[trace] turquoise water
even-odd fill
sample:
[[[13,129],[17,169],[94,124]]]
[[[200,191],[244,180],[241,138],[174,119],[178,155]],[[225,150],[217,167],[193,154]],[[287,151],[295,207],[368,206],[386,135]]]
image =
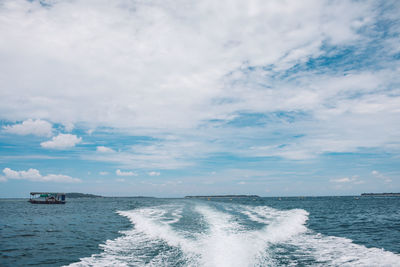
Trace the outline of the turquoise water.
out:
[[[69,199],[66,205],[32,205],[25,199],[0,199],[0,266],[145,266],[350,266],[400,266],[400,198],[368,197],[307,197],[303,198],[274,198],[219,200],[215,201],[184,199],[107,198],[99,199]]]

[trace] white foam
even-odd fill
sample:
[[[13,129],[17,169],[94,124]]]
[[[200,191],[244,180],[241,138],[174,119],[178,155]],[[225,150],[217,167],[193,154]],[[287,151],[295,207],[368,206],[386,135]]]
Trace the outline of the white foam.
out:
[[[254,231],[250,232],[236,222],[234,217],[228,214],[224,213],[203,206],[196,208],[204,217],[210,227],[208,232],[202,236],[199,240],[201,259],[202,266],[252,266],[257,262],[258,254],[264,250],[264,245]]]
[[[132,230],[122,232],[123,236],[113,240],[109,240],[101,246],[104,252],[82,259],[78,262],[70,265],[75,266],[173,266],[182,263],[186,266],[275,266],[281,264],[280,260],[285,259],[287,265],[295,265],[310,258],[313,266],[399,266],[400,256],[390,252],[375,248],[370,248],[352,243],[350,239],[322,235],[307,229],[305,225],[308,219],[308,213],[304,210],[299,209],[287,210],[279,210],[264,206],[257,207],[251,206],[223,206],[223,210],[203,204],[195,207],[194,211],[201,215],[202,222],[207,228],[194,232],[186,232],[182,229],[173,226],[182,219],[183,206],[175,205],[169,205],[118,212],[119,214],[128,218],[134,226]],[[248,220],[259,223],[258,227],[249,227]]]
[[[167,242],[170,246],[179,247],[185,251],[192,252],[194,247],[196,246],[195,243],[181,235],[176,230],[172,229],[171,224],[178,222],[181,217],[181,209],[176,211],[172,213],[173,218],[166,218],[164,215],[166,214],[165,210],[161,210],[166,206],[159,208],[153,209],[145,209],[129,211],[120,211],[119,214],[128,217],[134,225],[137,232],[145,234],[147,238],[149,238],[152,240],[161,240]]]
[[[261,234],[264,241],[275,243],[278,242],[282,242],[293,236],[307,231],[305,224],[308,219],[308,212],[304,210],[300,209],[284,210],[277,210],[269,207],[263,206],[254,207],[248,206],[240,206],[241,212],[249,217],[249,219],[259,223],[265,224],[265,226],[259,233]]]
[[[314,265],[323,266],[400,266],[400,256],[397,254],[377,248],[368,248],[362,245],[354,244],[351,239],[331,236],[326,236],[310,231],[306,234],[298,236],[288,243],[298,246],[303,251],[310,254],[315,258],[316,262]]]
[[[308,214],[305,210],[296,209],[284,211],[278,210],[263,206],[257,207],[248,207],[244,206],[242,212],[255,222],[268,224],[266,231],[267,240],[277,244],[283,242],[287,245],[297,246],[302,254],[307,254],[313,257],[317,261],[312,265],[329,266],[400,266],[400,256],[391,252],[376,248],[368,248],[364,246],[355,244],[349,239],[331,236],[326,236],[312,231],[306,228],[305,224],[308,218]]]
[[[134,226],[132,230],[121,232],[124,235],[114,240],[107,240],[106,243],[100,246],[104,251],[99,254],[95,254],[90,257],[82,258],[80,262],[71,264],[70,266],[142,266],[147,265],[162,266],[161,262],[167,263],[168,254],[179,253],[178,248],[185,250],[190,253],[194,244],[189,240],[181,236],[171,228],[171,224],[176,223],[181,217],[182,207],[165,205],[154,208],[149,208],[127,211],[118,211],[119,214],[130,219]],[[167,242],[172,248],[167,251],[161,251],[158,254],[152,253],[156,247],[163,247],[163,242]]]

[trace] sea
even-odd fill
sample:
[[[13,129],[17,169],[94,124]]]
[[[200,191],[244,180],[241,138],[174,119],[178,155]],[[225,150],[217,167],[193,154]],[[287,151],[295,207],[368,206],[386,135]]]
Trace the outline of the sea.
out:
[[[298,197],[201,199],[123,198],[89,198],[67,199],[66,205],[35,205],[28,203],[27,199],[0,199],[0,266],[222,266],[400,266],[400,197]]]

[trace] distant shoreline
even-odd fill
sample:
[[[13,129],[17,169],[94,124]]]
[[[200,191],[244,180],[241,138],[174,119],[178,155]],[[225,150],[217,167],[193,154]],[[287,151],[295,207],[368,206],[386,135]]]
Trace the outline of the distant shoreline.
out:
[[[204,195],[206,196],[185,196],[184,198],[216,198],[261,198],[257,195],[208,195],[210,196]]]
[[[217,199],[234,198],[304,198],[327,197],[359,197],[357,196],[366,197],[400,197],[400,193],[363,193],[359,195],[328,195],[314,196],[310,195],[310,196],[305,195],[301,196],[269,196],[247,195],[202,195],[196,196],[174,197],[165,197],[143,196],[104,196],[92,194],[80,193],[65,193],[67,198],[67,199],[82,198],[165,198],[170,199],[168,198],[181,199],[183,198],[188,199],[196,199],[213,198]],[[29,197],[0,197],[0,199],[29,199]]]
[[[362,193],[361,196],[393,196],[400,197],[400,193]]]
[[[103,196],[91,194],[81,193],[77,193],[71,192],[73,193],[69,192],[71,193],[66,193],[66,197],[69,198],[103,198]]]
[[[90,198],[88,199],[93,198],[137,198],[150,199],[157,198],[159,197],[147,196],[105,196],[90,194],[79,193],[79,195],[75,193],[72,194],[74,195],[68,195],[72,193],[65,193],[67,199]],[[10,199],[10,200],[15,199],[29,199],[29,197],[25,196],[24,197],[18,196],[16,197],[0,197],[1,200],[5,200]],[[181,197],[173,197],[176,198],[183,198]]]

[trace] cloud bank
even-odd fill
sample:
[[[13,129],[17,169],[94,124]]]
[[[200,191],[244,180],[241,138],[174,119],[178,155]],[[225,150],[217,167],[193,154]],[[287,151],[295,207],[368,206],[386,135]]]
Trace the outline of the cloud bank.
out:
[[[28,134],[39,136],[51,136],[53,131],[52,124],[46,121],[38,119],[36,120],[28,119],[19,124],[18,124],[3,126],[3,131],[7,133],[15,134],[20,135],[30,135]]]
[[[327,46],[355,45],[370,41],[361,33],[364,28],[370,26],[375,16],[375,6],[369,2],[344,1],[338,2],[310,0],[302,3],[274,1],[255,1],[249,4],[238,1],[227,2],[193,1],[189,4],[184,1],[152,1],[148,4],[129,1],[99,1],[94,4],[86,1],[50,2],[50,7],[45,8],[37,1],[5,1],[1,10],[3,15],[0,30],[5,41],[1,44],[3,72],[2,80],[1,107],[6,119],[25,119],[28,114],[62,123],[80,122],[117,127],[194,127],[205,121],[213,119],[226,119],[237,111],[266,112],[276,110],[304,110],[320,107],[333,96],[335,92],[324,92],[328,82],[312,88],[306,83],[297,88],[300,78],[293,84],[277,79],[296,66],[328,52],[323,49]],[[28,50],[18,37],[25,36],[33,44]],[[340,83],[349,78],[332,76]],[[265,86],[262,91],[257,83]],[[14,105],[17,101],[25,105]]]
[[[46,182],[69,183],[78,183],[82,181],[80,179],[71,177],[66,175],[56,174],[49,174],[44,176],[40,174],[40,172],[36,169],[30,168],[29,170],[25,171],[16,171],[9,168],[4,168],[3,171],[4,175],[5,176],[1,177],[3,181],[12,180],[26,180],[36,182]]]
[[[272,169],[300,171],[305,164],[314,163],[313,168],[331,156],[350,165],[349,154],[356,154],[358,159],[374,154],[374,163],[387,156],[395,167],[400,153],[400,20],[400,5],[398,1],[334,1],[324,0],[282,1],[278,0],[264,1],[159,0],[139,1],[120,0],[112,1],[26,1],[4,0],[0,6],[0,119],[5,124],[1,132],[6,144],[15,145],[9,134],[27,135],[25,141],[33,135],[47,138],[36,142],[41,152],[52,158],[64,155],[74,167],[81,160],[82,165],[98,167],[91,172],[101,175],[114,174],[120,176],[136,176],[134,171],[120,171],[133,168],[150,180],[164,179],[174,170],[186,170],[178,174],[189,178],[192,170],[199,175],[200,170],[221,172],[225,168],[262,169],[273,161]],[[386,170],[365,159],[365,172],[333,173],[324,180],[328,185],[345,186],[362,183],[354,174],[373,176],[382,181],[391,180],[374,169],[393,175],[399,170]],[[252,183],[237,176],[235,181],[245,188]],[[20,154],[29,153],[20,148]],[[34,148],[29,152],[39,154]],[[79,149],[71,150],[79,144]]]

